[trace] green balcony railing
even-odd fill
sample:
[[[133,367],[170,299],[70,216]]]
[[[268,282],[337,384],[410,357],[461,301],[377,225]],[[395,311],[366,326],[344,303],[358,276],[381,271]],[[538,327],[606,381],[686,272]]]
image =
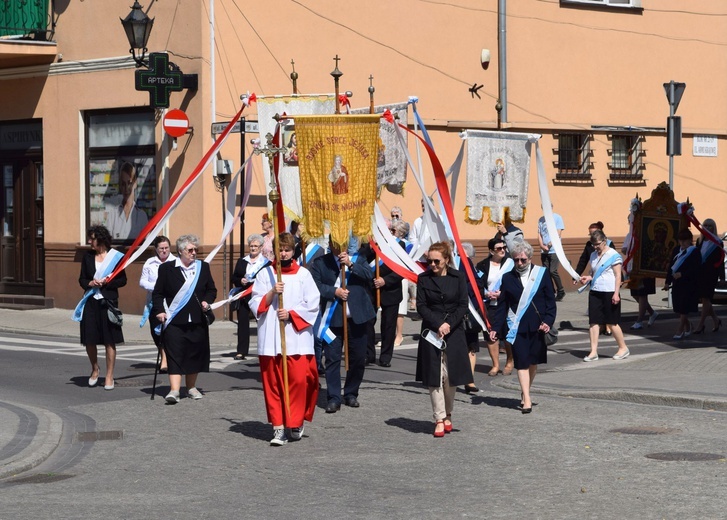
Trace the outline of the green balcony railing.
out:
[[[7,36],[15,36],[29,39],[42,40],[48,40],[48,32],[49,18],[48,14],[49,0],[0,0],[0,37]]]

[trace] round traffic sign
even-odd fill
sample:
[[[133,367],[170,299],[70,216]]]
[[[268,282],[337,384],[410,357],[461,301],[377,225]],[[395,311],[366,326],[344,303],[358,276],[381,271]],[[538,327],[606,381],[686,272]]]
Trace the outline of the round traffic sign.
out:
[[[183,136],[187,131],[189,127],[189,120],[186,114],[182,110],[176,109],[172,109],[167,112],[163,119],[163,129],[170,136],[175,138]]]

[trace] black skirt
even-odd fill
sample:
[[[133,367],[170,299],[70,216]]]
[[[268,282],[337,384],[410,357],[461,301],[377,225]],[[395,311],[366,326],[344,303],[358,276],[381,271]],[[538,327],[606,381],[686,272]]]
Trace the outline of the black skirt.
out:
[[[103,300],[98,300],[91,297],[86,300],[83,312],[83,316],[80,325],[80,340],[82,345],[117,345],[124,342],[123,332],[121,327],[110,322],[107,315],[107,308],[102,304]],[[118,301],[111,301],[116,307]]]
[[[162,339],[167,357],[168,370],[169,374],[183,375],[204,372],[209,372],[210,356],[210,349],[208,327],[202,324],[189,323],[184,325],[177,325],[171,324],[164,330]]]
[[[528,369],[532,365],[547,363],[547,348],[545,342],[544,335],[539,331],[517,333],[512,348],[515,369],[520,370]]]
[[[614,292],[592,291],[589,292],[588,311],[590,324],[600,324],[617,325],[620,323],[621,309],[621,301],[615,305],[612,302]]]

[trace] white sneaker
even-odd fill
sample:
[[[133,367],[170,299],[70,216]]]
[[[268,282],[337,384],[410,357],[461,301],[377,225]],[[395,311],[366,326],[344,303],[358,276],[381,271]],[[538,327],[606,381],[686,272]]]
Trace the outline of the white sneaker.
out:
[[[630,328],[634,330],[643,329],[643,327],[642,323],[637,321],[637,322],[634,323]]]
[[[304,425],[300,426],[302,427],[296,428],[291,428],[290,431],[290,440],[293,441],[297,441],[301,439],[304,433]]]
[[[176,404],[180,402],[180,395],[179,391],[171,391],[166,395],[165,399],[168,404]]]
[[[651,315],[648,320],[648,326],[652,326],[659,315],[660,314],[656,311],[654,311]]]
[[[188,389],[187,394],[189,398],[196,400],[202,399],[203,398],[203,394],[195,387]]]
[[[281,428],[274,430],[274,436],[270,443],[271,446],[282,446],[286,444],[288,440],[285,434],[285,430]]]

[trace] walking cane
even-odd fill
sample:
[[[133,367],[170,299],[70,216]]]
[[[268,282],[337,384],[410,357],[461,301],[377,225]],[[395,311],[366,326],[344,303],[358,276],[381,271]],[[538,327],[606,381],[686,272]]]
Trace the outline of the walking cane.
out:
[[[155,396],[156,385],[157,381],[157,377],[159,369],[161,356],[161,348],[163,348],[163,344],[162,343],[162,347],[157,349],[158,353],[155,365],[155,369],[153,382],[153,386],[150,400],[154,400]]]

